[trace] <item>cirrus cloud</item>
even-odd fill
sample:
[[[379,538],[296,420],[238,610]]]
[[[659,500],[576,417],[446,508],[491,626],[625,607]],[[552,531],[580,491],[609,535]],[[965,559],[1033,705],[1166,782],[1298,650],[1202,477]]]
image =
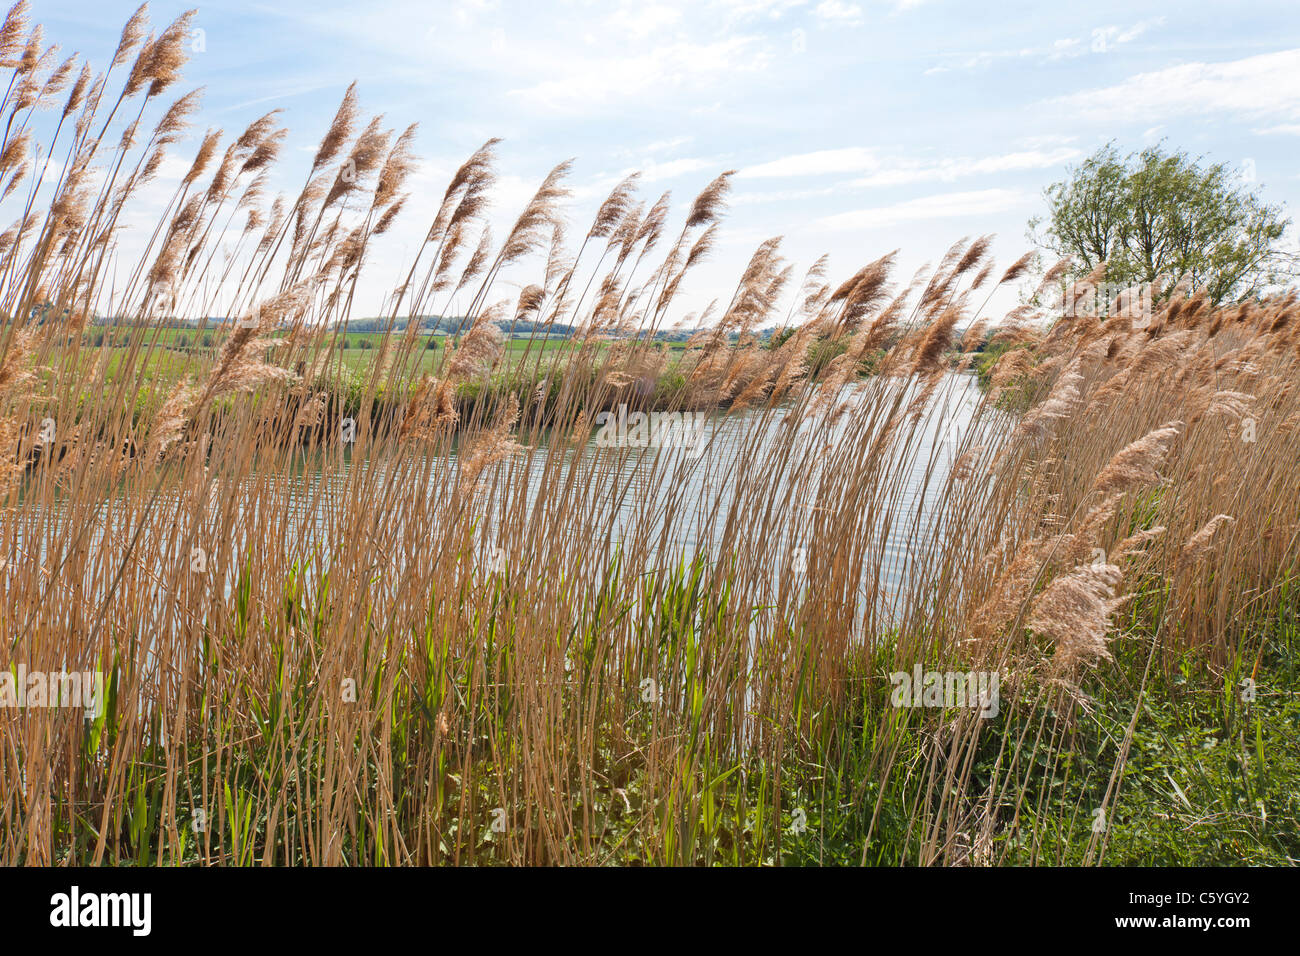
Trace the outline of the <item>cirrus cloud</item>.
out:
[[[923,220],[976,217],[1005,212],[1033,201],[1033,197],[1019,190],[999,189],[988,189],[926,196],[885,206],[840,213],[819,219],[818,225],[828,230],[862,230],[886,227]]]
[[[1224,113],[1253,117],[1275,115],[1291,118],[1300,117],[1300,48],[1218,63],[1193,62],[1135,75],[1116,85],[1081,92],[1053,99],[1051,105],[1075,111],[1089,118],[1108,121],[1149,122],[1178,115]]]

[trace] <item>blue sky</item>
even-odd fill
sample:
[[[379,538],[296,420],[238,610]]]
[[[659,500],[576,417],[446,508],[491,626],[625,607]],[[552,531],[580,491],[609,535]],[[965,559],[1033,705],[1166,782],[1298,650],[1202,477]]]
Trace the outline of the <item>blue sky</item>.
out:
[[[195,135],[211,124],[232,133],[277,106],[291,134],[276,184],[295,191],[347,84],[358,79],[362,106],[398,130],[418,120],[421,163],[403,219],[371,263],[360,312],[373,310],[411,257],[453,169],[488,137],[503,136],[495,217],[505,226],[553,164],[575,157],[573,217],[582,226],[608,189],[631,170],[642,169],[647,200],[671,188],[679,215],[702,186],[724,169],[737,168],[732,208],[715,258],[684,291],[684,310],[724,295],[757,243],[783,234],[787,257],[804,265],[829,252],[834,277],[898,247],[905,271],[935,259],[959,236],[996,232],[998,258],[1008,262],[1026,249],[1026,219],[1042,209],[1041,191],[1072,163],[1111,139],[1125,151],[1158,142],[1242,167],[1270,201],[1300,207],[1300,5],[1292,2],[1050,5],[1039,2],[979,4],[950,0],[696,0],[692,2],[511,2],[507,0],[334,2],[200,4],[204,51],[195,53],[177,93],[207,87]],[[51,40],[104,66],[135,2],[37,3],[32,10]],[[159,29],[191,4],[154,3],[151,17]]]

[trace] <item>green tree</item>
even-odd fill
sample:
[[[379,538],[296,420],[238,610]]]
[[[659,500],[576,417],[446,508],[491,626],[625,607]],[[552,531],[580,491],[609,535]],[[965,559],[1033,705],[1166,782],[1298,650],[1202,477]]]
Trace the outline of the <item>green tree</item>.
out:
[[[1214,303],[1251,297],[1296,275],[1296,258],[1279,244],[1290,222],[1280,205],[1268,205],[1252,192],[1246,179],[1226,164],[1204,165],[1182,153],[1165,153],[1157,146],[1123,157],[1109,144],[1072,169],[1068,178],[1045,189],[1048,215],[1030,220],[1033,241],[1059,257],[1072,256],[1072,277],[1088,273],[1105,260],[1107,282],[1124,285],[1155,282],[1162,274],[1176,279],[1189,274],[1195,288],[1206,286]]]

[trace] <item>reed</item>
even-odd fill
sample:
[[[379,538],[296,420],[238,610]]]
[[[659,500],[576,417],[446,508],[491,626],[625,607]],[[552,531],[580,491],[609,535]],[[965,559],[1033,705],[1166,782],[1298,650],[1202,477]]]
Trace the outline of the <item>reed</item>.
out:
[[[678,356],[652,337],[678,319],[676,294],[708,252],[724,216],[730,174],[721,174],[674,222],[667,196],[645,209],[632,178],[616,187],[574,249],[562,204],[567,163],[556,166],[498,245],[482,221],[495,176],[493,140],[454,173],[416,262],[390,298],[374,361],[355,374],[342,355],[359,273],[404,204],[413,136],[365,119],[350,87],[297,197],[263,195],[285,133],[273,112],[231,139],[209,131],[136,262],[115,258],[124,211],[179,143],[198,98],[160,99],[179,82],[188,14],[154,37],[140,8],[103,75],[55,61],[20,1],[0,29],[0,61],[7,70],[0,182],[10,227],[0,235],[0,674],[102,673],[99,713],[26,701],[0,707],[0,862],[7,864],[661,864],[1151,862],[1124,818],[1160,832],[1152,795],[1129,784],[1156,737],[1197,808],[1191,827],[1227,835],[1214,860],[1300,857],[1286,729],[1296,644],[1298,304],[1293,294],[1217,309],[1183,287],[1148,317],[988,316],[989,240],[956,243],[934,269],[895,287],[891,254],[834,283],[823,260],[797,280],[776,238],[760,245],[726,302]],[[1000,674],[1000,710],[892,706],[890,675],[916,669]],[[710,413],[699,446],[602,445],[599,411]],[[1212,718],[1249,764],[1229,789],[1158,715],[1169,709]],[[210,351],[188,350],[161,376],[167,318],[229,314]],[[415,315],[441,314],[466,301],[467,331],[429,368]],[[581,330],[558,352],[537,338],[510,364],[501,325],[527,319]],[[980,394],[969,388],[977,351],[1009,343]],[[88,333],[93,316],[118,315],[120,335],[96,346]],[[37,151],[38,109],[62,112]],[[769,349],[755,332],[776,322],[789,330]],[[531,277],[518,295],[505,295],[503,275]],[[1247,676],[1264,689],[1247,703],[1236,692]],[[1028,257],[1002,271],[1002,285],[1022,278]]]

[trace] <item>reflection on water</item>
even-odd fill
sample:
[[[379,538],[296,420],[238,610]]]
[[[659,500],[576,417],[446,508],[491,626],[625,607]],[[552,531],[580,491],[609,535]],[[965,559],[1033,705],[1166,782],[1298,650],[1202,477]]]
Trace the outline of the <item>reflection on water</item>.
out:
[[[515,505],[510,514],[531,513],[538,497],[559,487],[600,515],[601,540],[566,544],[598,554],[626,542],[663,568],[695,555],[724,561],[724,540],[753,540],[735,527],[748,519],[739,509],[760,504],[784,513],[783,521],[765,523],[766,545],[780,553],[796,552],[817,511],[846,507],[842,494],[812,494],[831,455],[863,448],[862,420],[854,415],[855,403],[881,404],[881,390],[902,390],[904,404],[914,396],[915,382],[876,380],[846,388],[840,399],[848,406],[837,416],[824,412],[808,416],[795,433],[785,421],[785,410],[746,410],[709,416],[701,434],[702,447],[599,447],[593,439],[580,448],[552,446],[547,435],[534,447],[514,454],[499,469],[480,508],[479,537],[485,542],[497,541],[501,523],[512,520],[500,502],[508,496]],[[257,474],[246,480],[246,509],[231,526],[237,539],[254,529],[252,541],[235,540],[233,551],[245,553],[272,528],[283,536],[290,561],[305,562],[326,554],[351,532],[351,500],[359,487],[384,488],[383,476],[399,468],[397,487],[408,487],[412,474],[424,482],[431,511],[450,499],[459,475],[455,450],[443,459],[415,458],[416,464],[352,458],[349,450],[332,449],[299,459],[290,474]],[[943,535],[942,493],[950,467],[968,441],[982,399],[973,374],[948,374],[905,441],[890,444],[881,470],[893,489],[871,525],[880,532],[870,543],[873,575],[886,594],[899,591],[916,571],[918,550]],[[108,502],[91,548],[98,547],[109,534],[121,539],[130,532],[124,517],[134,509],[118,509]],[[33,526],[33,543],[45,557],[45,542],[58,541],[58,517],[48,515]],[[802,466],[764,468],[779,457]],[[383,500],[365,503],[387,519]],[[364,485],[353,481],[359,468],[368,473]],[[389,556],[376,553],[376,566],[384,565]],[[158,504],[166,512],[167,493]]]
[[[590,483],[576,493],[585,494],[588,507],[607,509],[602,527],[611,549],[634,539],[661,569],[697,555],[715,561],[727,558],[721,540],[739,495],[745,507],[765,500],[796,515],[780,529],[774,548],[784,552],[799,548],[802,525],[809,524],[820,502],[806,498],[831,454],[855,427],[854,403],[881,403],[881,395],[861,385],[844,389],[848,411],[835,418],[824,413],[807,416],[791,447],[783,411],[743,410],[710,416],[702,433],[703,447],[598,447],[594,439],[579,449],[552,447],[544,442],[513,457],[507,479],[492,487],[524,495],[528,514],[540,495],[571,478]],[[920,542],[936,542],[942,531],[942,492],[951,466],[967,442],[982,399],[974,374],[948,375],[906,441],[890,444],[881,470],[894,489],[885,502],[891,513],[875,522],[883,531],[872,545],[878,555],[878,574],[886,593],[896,593],[908,580]],[[444,498],[458,478],[453,460],[431,462],[432,498]],[[497,541],[500,524],[512,520],[492,501],[482,510],[480,536],[486,542]],[[806,460],[810,471],[796,488],[794,467],[758,473],[755,466],[784,451],[790,461]],[[893,380],[876,385],[903,392],[903,407],[916,395],[916,383]],[[329,480],[341,488],[346,477],[336,469]],[[587,541],[574,546],[599,549],[606,541]],[[312,501],[328,500],[332,496],[312,494]]]

